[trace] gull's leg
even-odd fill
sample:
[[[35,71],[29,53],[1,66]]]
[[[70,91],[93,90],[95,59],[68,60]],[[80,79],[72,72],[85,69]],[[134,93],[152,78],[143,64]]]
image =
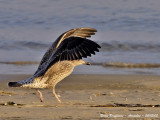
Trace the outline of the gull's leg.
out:
[[[41,92],[37,89],[38,94],[39,92],[40,97],[40,101],[43,102],[43,96]]]
[[[55,91],[55,88],[53,88],[53,95],[55,96],[59,103],[62,103],[58,96],[57,95]]]

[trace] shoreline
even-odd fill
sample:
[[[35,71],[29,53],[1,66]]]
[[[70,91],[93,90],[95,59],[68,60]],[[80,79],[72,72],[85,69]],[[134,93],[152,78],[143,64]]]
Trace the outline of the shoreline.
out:
[[[90,66],[89,67],[84,65],[76,67],[75,68],[73,72],[73,74],[90,74],[95,75],[93,74],[102,75],[100,74],[104,75],[108,74],[109,75],[128,75],[128,74],[135,75],[160,75],[159,72],[160,69],[159,64],[145,63],[129,63],[113,62],[109,62],[107,63],[101,63],[101,65],[97,64],[98,63],[93,64]],[[25,65],[24,63],[26,62],[20,61],[13,64],[0,64],[0,67],[4,69],[1,69],[0,72],[2,74],[16,74],[14,75],[32,74],[37,70],[38,64],[26,64],[28,63],[27,61]],[[22,64],[24,65],[21,65]]]

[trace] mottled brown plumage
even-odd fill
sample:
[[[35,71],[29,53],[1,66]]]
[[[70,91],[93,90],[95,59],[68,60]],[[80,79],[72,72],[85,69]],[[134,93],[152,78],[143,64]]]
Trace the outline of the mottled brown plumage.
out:
[[[40,96],[41,101],[43,101],[43,97],[41,92],[37,89],[40,88],[52,88],[54,96],[56,97],[59,102],[61,102],[55,92],[55,88],[56,84],[72,73],[73,70],[75,66],[82,65],[88,65],[89,63],[82,60],[83,57],[91,56],[91,54],[95,54],[95,51],[99,51],[100,46],[96,43],[88,39],[85,38],[95,34],[96,30],[92,28],[76,28],[78,29],[73,29],[66,32],[61,35],[51,46],[47,51],[43,57],[41,61],[37,70],[33,76],[24,80],[16,82],[9,82],[9,86],[12,87],[23,87],[36,88]]]

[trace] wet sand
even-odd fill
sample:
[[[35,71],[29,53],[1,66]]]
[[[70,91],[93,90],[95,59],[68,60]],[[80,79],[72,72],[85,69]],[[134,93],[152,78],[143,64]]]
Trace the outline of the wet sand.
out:
[[[120,119],[148,120],[155,119],[160,119],[160,76],[142,75],[72,75],[68,77],[64,80],[59,83],[56,87],[56,91],[60,98],[63,103],[58,103],[52,93],[52,90],[48,89],[42,89],[41,91],[44,97],[44,102],[42,103],[40,102],[38,93],[34,89],[14,88],[9,88],[7,85],[8,81],[15,81],[25,79],[31,75],[0,75],[0,119],[5,120],[53,120],[51,119],[58,120],[72,119],[75,120],[88,120],[111,119],[115,118]]]

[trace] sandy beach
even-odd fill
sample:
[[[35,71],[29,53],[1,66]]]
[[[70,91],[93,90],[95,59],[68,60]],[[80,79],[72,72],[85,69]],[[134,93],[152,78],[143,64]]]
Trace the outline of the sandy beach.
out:
[[[160,76],[142,75],[72,75],[68,77],[59,83],[56,87],[56,91],[62,101],[61,104],[57,102],[50,89],[44,89],[40,91],[43,93],[44,99],[43,103],[40,102],[38,93],[34,89],[14,88],[9,88],[7,85],[8,81],[15,81],[25,79],[31,75],[0,75],[0,119],[5,120],[37,120],[35,119],[44,120],[49,120],[53,119],[62,120],[68,119],[79,120],[88,120],[111,119],[129,119],[144,120],[159,119],[160,115],[160,80],[159,82]]]

